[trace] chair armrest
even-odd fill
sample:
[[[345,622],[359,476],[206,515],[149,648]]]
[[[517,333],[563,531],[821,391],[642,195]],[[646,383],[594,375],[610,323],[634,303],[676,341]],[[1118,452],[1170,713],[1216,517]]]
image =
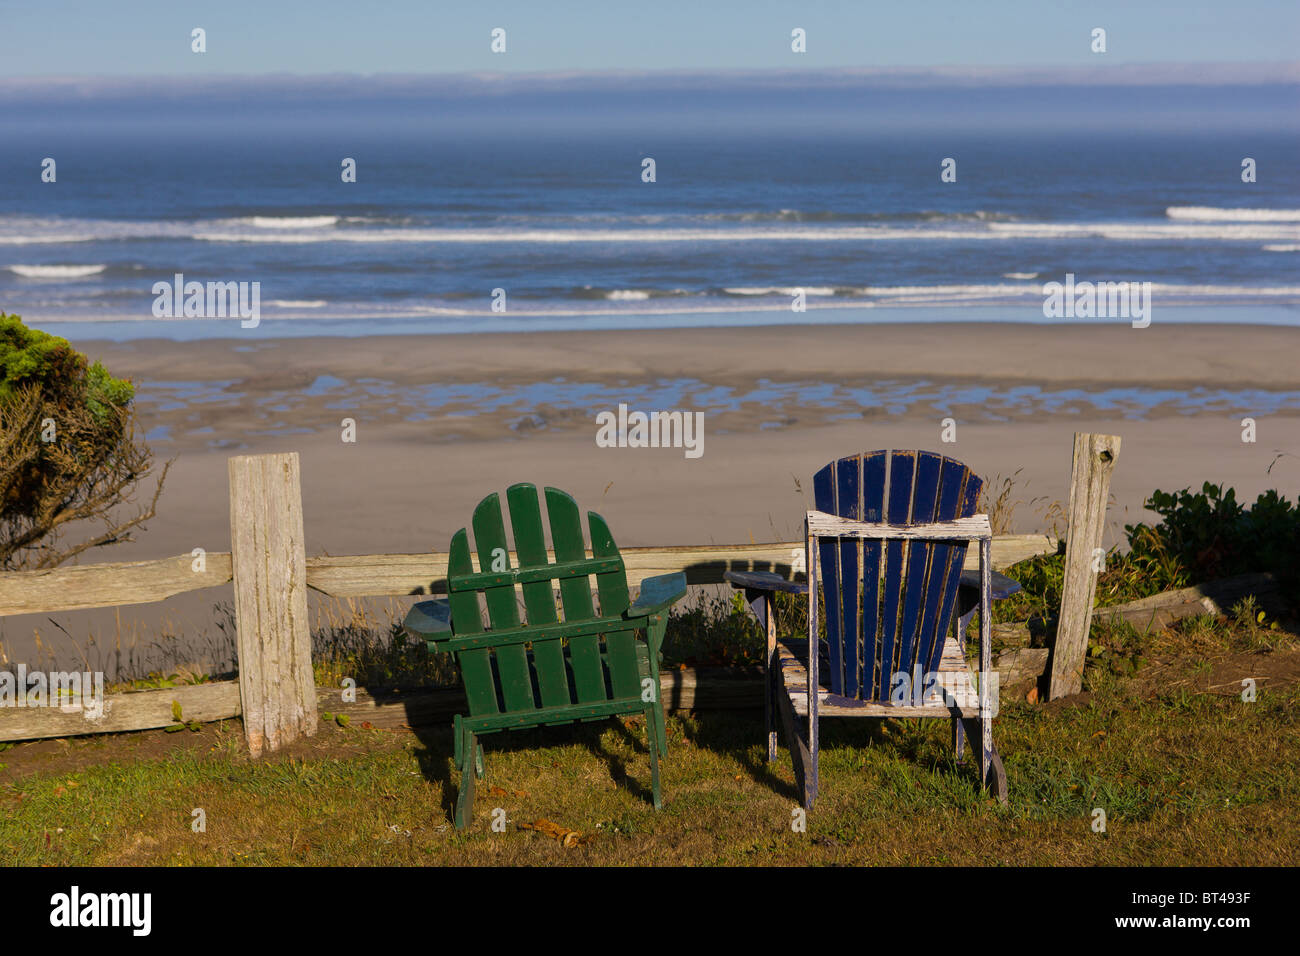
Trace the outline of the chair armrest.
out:
[[[766,592],[781,592],[797,594],[807,594],[807,581],[791,581],[774,572],[758,571],[729,571],[724,573],[724,579],[735,588]]]
[[[642,582],[637,600],[624,612],[624,618],[629,619],[643,617],[662,611],[672,605],[685,596],[687,584],[684,572],[674,572],[646,579]]]
[[[996,601],[1008,598],[1019,592],[1022,588],[1019,582],[996,571],[990,571],[991,599]],[[975,570],[962,570],[960,577],[961,587],[974,588],[977,594],[980,587],[979,571]]]
[[[431,652],[437,652],[436,642],[440,639],[446,640],[452,637],[450,602],[445,598],[440,598],[415,604],[408,612],[403,622],[403,626],[413,637],[425,639]]]

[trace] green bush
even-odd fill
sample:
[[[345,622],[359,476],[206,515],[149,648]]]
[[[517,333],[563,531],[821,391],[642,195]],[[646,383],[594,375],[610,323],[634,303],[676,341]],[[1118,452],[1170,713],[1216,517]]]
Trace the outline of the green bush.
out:
[[[149,448],[135,442],[134,388],[130,382],[113,377],[99,362],[91,363],[64,339],[25,326],[19,317],[0,313],[0,480],[0,569],[50,568],[91,547],[130,540],[129,531],[152,516],[162,485],[162,475],[151,503],[134,518],[120,519],[114,515],[153,466]],[[63,547],[57,541],[72,529],[83,530],[92,522],[101,528],[76,546]]]
[[[25,326],[19,316],[0,313],[0,403],[10,402],[26,387],[33,386],[40,389],[44,398],[60,408],[81,403],[105,423],[111,417],[110,409],[125,407],[134,398],[134,386],[128,381],[112,377],[98,360],[92,364],[65,339]]]
[[[1152,568],[1181,569],[1193,583],[1250,572],[1273,572],[1283,583],[1283,592],[1295,595],[1300,583],[1300,509],[1271,489],[1259,495],[1253,505],[1246,509],[1236,499],[1234,490],[1205,482],[1199,494],[1192,494],[1188,488],[1172,494],[1156,490],[1144,505],[1161,516],[1162,521],[1153,527],[1142,523],[1126,526],[1132,558]]]
[[[1237,503],[1234,490],[1205,482],[1200,493],[1154,491],[1144,504],[1163,519],[1155,525],[1140,523],[1125,526],[1128,553],[1110,553],[1096,583],[1096,603],[1099,607],[1119,604],[1223,577],[1256,572],[1271,572],[1278,578],[1283,595],[1295,604],[1300,595],[1300,510],[1272,489],[1260,495],[1250,509]],[[1012,599],[995,604],[996,621],[1028,621],[1049,629],[1061,604],[1065,552],[1064,542],[1056,554],[1035,556],[1014,566],[1006,572],[1022,584],[1023,590]]]

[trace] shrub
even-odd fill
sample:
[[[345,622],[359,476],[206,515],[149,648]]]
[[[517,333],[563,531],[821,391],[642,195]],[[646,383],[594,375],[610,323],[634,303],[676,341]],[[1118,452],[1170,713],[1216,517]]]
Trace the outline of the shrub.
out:
[[[152,470],[153,457],[146,445],[135,441],[134,389],[130,382],[113,377],[99,362],[91,363],[64,339],[24,326],[19,317],[0,314],[0,567],[9,569],[53,567],[90,548],[130,540],[130,531],[153,516],[168,466],[162,470],[150,505],[132,518],[115,517],[117,507],[131,500],[133,490]],[[79,523],[92,522],[102,526],[78,544],[62,546],[63,536]]]
[[[1284,594],[1295,596],[1300,587],[1300,510],[1272,489],[1260,494],[1252,506],[1245,509],[1236,499],[1234,490],[1205,482],[1199,494],[1192,494],[1188,488],[1172,494],[1155,490],[1144,506],[1160,515],[1163,521],[1153,527],[1141,524],[1125,526],[1134,560],[1154,566],[1182,570],[1191,581],[1202,581],[1245,573],[1267,571],[1278,576]]]

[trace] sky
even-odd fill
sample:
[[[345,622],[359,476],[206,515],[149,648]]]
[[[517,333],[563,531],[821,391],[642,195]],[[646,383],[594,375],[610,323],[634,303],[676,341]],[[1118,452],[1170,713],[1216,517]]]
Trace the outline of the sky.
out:
[[[1289,0],[930,0],[919,2],[715,0],[592,0],[440,3],[427,0],[323,0],[300,4],[258,0],[125,0],[0,0],[0,77],[236,74],[535,72],[630,70],[742,70],[925,66],[1078,67],[1152,63],[1270,63],[1294,61],[1300,45],[1300,2]],[[207,52],[191,52],[191,29],[206,30]],[[806,53],[791,52],[791,30],[806,30]],[[506,53],[491,52],[491,30],[505,29]],[[1092,52],[1092,30],[1106,29],[1107,53]]]

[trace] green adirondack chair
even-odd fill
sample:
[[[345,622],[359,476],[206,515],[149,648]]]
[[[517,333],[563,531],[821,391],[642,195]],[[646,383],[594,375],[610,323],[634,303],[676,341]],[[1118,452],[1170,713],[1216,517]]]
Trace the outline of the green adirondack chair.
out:
[[[464,830],[472,818],[476,779],[483,775],[483,753],[478,738],[488,733],[607,718],[623,714],[643,714],[646,722],[654,807],[662,808],[658,759],[666,753],[666,735],[660,690],[659,663],[668,609],[686,593],[685,575],[679,572],[643,580],[637,602],[630,601],[623,559],[603,517],[588,512],[592,557],[587,557],[578,505],[571,496],[553,487],[544,489],[555,560],[548,557],[536,486],[523,483],[510,486],[506,495],[518,564],[509,550],[499,494],[489,494],[474,510],[472,525],[479,570],[473,564],[469,534],[463,528],[452,537],[448,561],[448,598],[415,604],[403,622],[405,629],[435,652],[455,652],[470,713],[454,717],[454,760],[461,775],[454,824]],[[484,627],[479,594],[485,602],[490,626]],[[599,597],[599,610],[593,605],[591,575]],[[556,612],[555,581],[559,586],[561,613]],[[519,618],[520,596],[528,619]]]

